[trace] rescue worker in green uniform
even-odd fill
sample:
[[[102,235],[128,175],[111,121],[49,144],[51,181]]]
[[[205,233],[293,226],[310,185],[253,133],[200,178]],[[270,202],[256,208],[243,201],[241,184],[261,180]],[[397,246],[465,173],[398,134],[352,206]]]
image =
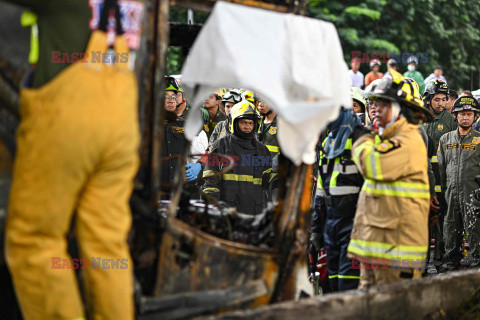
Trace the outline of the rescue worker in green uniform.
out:
[[[445,190],[441,190],[441,177],[440,177],[437,157],[435,153],[438,148],[438,144],[441,136],[456,129],[457,123],[452,115],[446,108],[448,100],[449,87],[446,83],[440,80],[434,80],[427,85],[423,97],[424,103],[436,115],[432,122],[424,125],[425,130],[429,138],[429,150],[433,150],[429,154],[430,159],[434,175],[435,183],[435,192],[436,196],[433,196],[431,202],[431,216],[438,215],[438,224],[434,226],[435,250],[434,249],[433,263],[438,271],[444,262],[442,260],[445,253],[444,248],[442,231],[443,229],[443,221],[447,208],[447,204],[444,197]]]
[[[258,103],[258,109],[262,116],[262,120],[260,125],[259,134],[258,138],[260,142],[266,146],[273,156],[280,154],[280,150],[277,138],[278,127],[277,124],[277,117],[276,113],[267,106],[263,101],[259,100]]]
[[[224,201],[231,207],[236,207],[239,212],[254,215],[261,213],[265,206],[265,202],[263,190],[267,189],[272,176],[271,157],[269,150],[254,137],[259,127],[260,118],[254,106],[248,101],[244,100],[233,107],[231,111],[232,121],[230,129],[232,133],[216,141],[210,148],[209,153],[213,154],[208,158],[203,174],[204,182],[203,191],[214,198]],[[221,171],[229,165],[228,160],[218,157],[217,154],[232,156],[234,163],[230,170],[218,176]]]
[[[209,139],[214,129],[219,122],[227,119],[225,113],[221,110],[220,106],[223,95],[220,90],[216,92],[209,95],[205,100],[202,108],[208,112],[203,112],[204,116],[204,129]]]
[[[459,128],[442,136],[440,140],[437,154],[443,191],[448,204],[448,209],[445,216],[444,225],[445,259],[444,271],[458,270],[462,254],[463,230],[465,230],[473,259],[471,267],[480,267],[480,253],[479,249],[480,239],[480,225],[479,218],[467,209],[467,203],[471,202],[471,198],[474,192],[478,187],[474,180],[475,176],[480,174],[480,133],[471,127],[480,114],[480,107],[476,99],[472,97],[461,97],[454,102],[453,112],[458,122]]]
[[[227,119],[219,122],[215,127],[209,139],[209,145],[211,145],[217,140],[231,133],[230,130],[231,115],[230,117],[231,108],[236,104],[242,101],[242,95],[240,91],[236,89],[232,89],[224,94],[221,102],[223,104],[225,112]]]

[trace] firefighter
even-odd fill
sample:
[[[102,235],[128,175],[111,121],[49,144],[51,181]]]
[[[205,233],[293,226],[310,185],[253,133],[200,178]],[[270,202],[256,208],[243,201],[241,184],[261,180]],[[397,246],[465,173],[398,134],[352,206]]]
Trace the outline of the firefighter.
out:
[[[365,122],[366,101],[364,95],[364,91],[360,89],[355,87],[351,87],[351,96],[353,101],[353,105],[352,109],[355,114],[359,117],[362,123],[366,123]]]
[[[164,106],[166,112],[165,129],[162,147],[162,158],[171,158],[163,160],[161,168],[161,184],[162,198],[168,199],[172,184],[174,180],[175,173],[179,165],[178,157],[185,153],[187,146],[187,141],[184,135],[184,125],[185,121],[183,117],[178,117],[176,113],[175,113],[177,105],[177,95],[179,88],[178,82],[174,78],[168,77],[166,80],[166,84]],[[197,171],[196,174],[190,174],[196,177]]]
[[[117,1],[105,1],[100,12],[99,27],[89,24],[97,16],[92,3],[85,1],[64,1],[59,6],[43,1],[20,1],[38,14],[39,36],[39,60],[33,78],[34,89],[25,88],[21,89],[21,118],[16,137],[16,151],[6,224],[5,247],[6,260],[10,269],[24,319],[86,319],[86,310],[90,319],[134,319],[133,278],[133,266],[127,241],[132,218],[128,202],[133,188],[133,180],[139,165],[138,149],[140,141],[138,118],[138,91],[136,74],[123,62],[107,65],[101,61],[94,63],[89,59],[84,63],[51,63],[51,53],[60,49],[65,54],[84,52],[88,54],[93,51],[108,56],[107,26],[111,15],[117,35],[129,31],[121,28],[119,16],[108,14],[119,11]],[[74,224],[80,259],[73,260],[67,251],[67,235]],[[117,36],[113,47],[116,53],[129,56],[128,42],[124,36]],[[82,267],[82,293],[88,306],[84,307],[75,271]]]
[[[239,212],[253,215],[261,213],[265,205],[263,190],[267,189],[272,177],[271,158],[269,150],[254,137],[259,127],[260,117],[254,107],[249,101],[244,100],[232,107],[230,129],[232,133],[217,141],[211,146],[209,151],[211,155],[208,159],[203,174],[205,181],[203,191],[214,198],[224,201],[231,207],[236,207]],[[219,173],[230,164],[225,157],[219,158],[218,154],[231,156],[234,162],[232,167],[229,171],[219,175]]]
[[[267,147],[273,157],[280,154],[280,150],[277,138],[278,127],[277,124],[277,117],[276,113],[267,106],[264,101],[258,100],[258,109],[262,116],[262,120],[260,126],[259,133],[258,137],[260,142],[262,143]]]
[[[436,115],[432,122],[424,125],[425,130],[429,138],[430,147],[429,156],[434,174],[435,184],[435,193],[432,197],[431,204],[431,216],[438,216],[438,224],[434,226],[435,250],[434,248],[433,263],[438,271],[444,262],[443,259],[445,252],[443,240],[443,220],[447,210],[447,203],[444,197],[445,190],[441,190],[441,180],[436,152],[440,139],[445,133],[453,131],[457,128],[457,123],[452,115],[446,108],[448,101],[449,88],[447,84],[440,80],[434,80],[427,85],[423,96],[424,103]]]
[[[424,106],[417,87],[392,69],[391,76],[387,76],[377,85],[370,98],[374,100],[376,111],[375,122],[376,134],[367,134],[359,138],[352,148],[354,161],[365,179],[359,199],[350,243],[348,249],[348,257],[360,260],[360,281],[359,288],[366,288],[372,285],[419,278],[425,265],[428,241],[428,217],[430,198],[427,163],[427,149],[418,130],[419,120],[430,120],[434,117]]]
[[[324,242],[327,255],[327,266],[330,285],[332,291],[342,291],[357,288],[359,279],[359,269],[352,268],[352,260],[347,257],[347,249],[350,239],[359,192],[363,183],[363,179],[352,159],[351,148],[357,137],[353,134],[355,129],[362,126],[361,120],[350,110],[342,108],[337,119],[328,125],[329,134],[323,141],[321,146],[319,160],[317,186],[315,201],[315,207],[310,239],[318,253],[322,250],[322,242]]]
[[[226,120],[227,117],[220,107],[223,94],[222,90],[218,90],[218,91],[209,95],[205,100],[202,108],[208,112],[203,112],[204,116],[204,129],[209,139],[214,129],[219,122]]]
[[[439,164],[442,186],[448,205],[448,209],[446,213],[444,223],[445,263],[443,271],[457,270],[462,256],[462,244],[463,238],[462,231],[465,230],[473,259],[471,266],[477,268],[480,264],[480,253],[478,248],[480,240],[480,225],[478,217],[468,210],[466,204],[470,202],[472,194],[478,187],[474,180],[475,176],[480,174],[479,160],[480,156],[480,133],[472,128],[472,125],[478,117],[480,112],[479,104],[475,98],[466,96],[457,99],[454,104],[453,111],[458,123],[458,129],[443,135],[440,140],[437,154]]]
[[[230,112],[233,105],[242,101],[242,95],[240,91],[236,89],[232,89],[224,94],[221,101],[224,107],[225,112],[227,119],[219,122],[215,127],[210,137],[209,141],[209,145],[211,145],[217,140],[221,138],[230,133],[230,123],[231,119]]]

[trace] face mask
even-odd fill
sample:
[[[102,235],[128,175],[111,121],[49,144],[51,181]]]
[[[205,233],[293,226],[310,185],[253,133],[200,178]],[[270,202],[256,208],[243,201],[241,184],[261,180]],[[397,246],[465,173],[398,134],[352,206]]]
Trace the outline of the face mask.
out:
[[[415,71],[415,66],[413,65],[409,65],[407,66],[408,70],[408,71],[412,72]]]

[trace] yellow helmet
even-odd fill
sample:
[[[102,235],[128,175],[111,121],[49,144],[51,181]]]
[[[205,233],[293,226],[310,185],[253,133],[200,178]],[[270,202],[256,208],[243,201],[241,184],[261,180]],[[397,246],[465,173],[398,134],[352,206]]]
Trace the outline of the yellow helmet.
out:
[[[220,100],[222,99],[224,94],[228,91],[226,90],[228,89],[223,88],[219,89],[213,93],[216,95],[220,98]]]
[[[393,101],[397,101],[400,105],[405,107],[413,111],[418,112],[422,115],[420,117],[425,121],[429,121],[433,120],[433,116],[429,109],[424,107],[424,103],[420,95],[418,84],[410,78],[405,78],[399,73],[392,69],[390,69],[390,75],[385,75],[370,94],[369,99],[376,99],[381,98]]]
[[[230,126],[230,132],[240,136],[245,135],[238,129],[238,120],[243,119],[249,119],[254,121],[254,128],[251,133],[251,135],[258,131],[260,124],[261,119],[258,111],[252,103],[246,100],[243,100],[233,106],[230,112],[231,119]]]
[[[255,102],[255,96],[253,92],[246,89],[242,89],[242,95],[243,99],[248,101],[252,103],[253,105]]]

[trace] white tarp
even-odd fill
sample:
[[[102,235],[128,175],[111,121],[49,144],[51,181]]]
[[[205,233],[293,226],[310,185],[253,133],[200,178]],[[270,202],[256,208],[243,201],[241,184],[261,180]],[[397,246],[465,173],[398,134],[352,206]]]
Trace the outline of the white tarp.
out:
[[[246,88],[258,94],[279,115],[278,128],[278,138],[282,153],[298,165],[302,162],[312,164],[315,160],[315,145],[321,131],[329,121],[337,116],[340,105],[351,106],[350,89],[350,81],[337,32],[333,24],[318,20],[290,14],[283,14],[245,6],[223,2],[217,2],[210,16],[198,36],[182,69],[182,84],[185,88],[187,97],[193,97],[193,89],[197,86],[197,93],[192,103],[194,111],[199,109],[206,96],[221,88]],[[202,126],[200,117],[190,117],[186,120],[186,137],[191,140],[198,132]],[[189,112],[190,116],[198,112]]]

